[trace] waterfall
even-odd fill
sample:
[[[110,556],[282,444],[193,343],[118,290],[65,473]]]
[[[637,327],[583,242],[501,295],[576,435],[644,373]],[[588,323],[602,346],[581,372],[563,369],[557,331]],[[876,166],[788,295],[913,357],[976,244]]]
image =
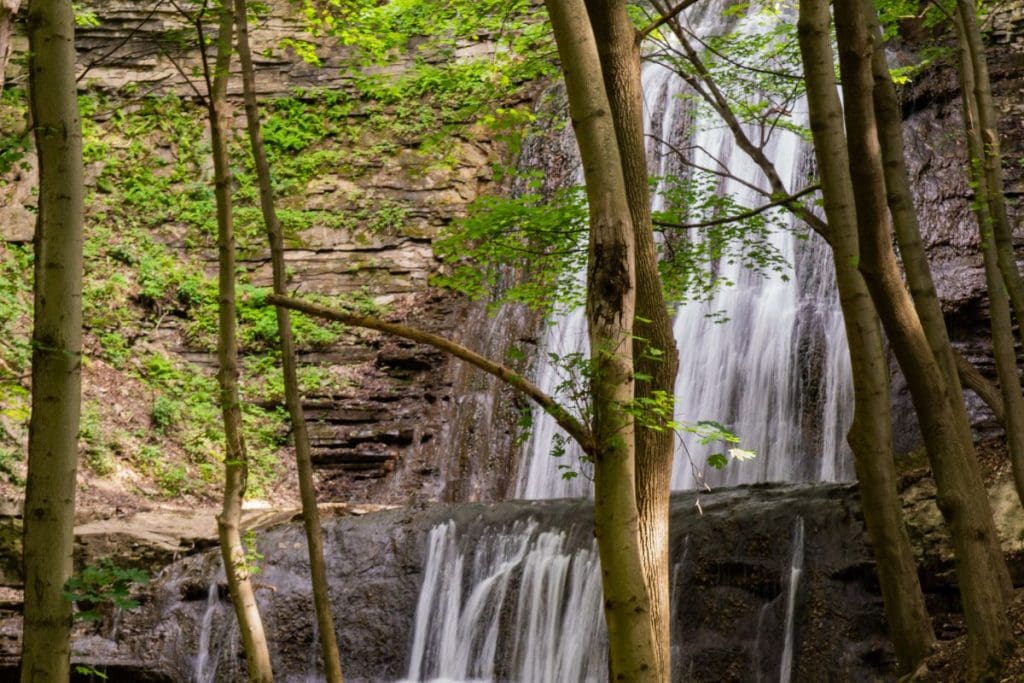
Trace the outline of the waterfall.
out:
[[[418,601],[408,681],[467,681],[514,680],[524,682],[601,681],[605,672],[600,575],[596,551],[591,540],[586,547],[574,547],[567,531],[540,531],[537,521],[517,522],[508,528],[478,540],[473,548],[462,547],[455,521],[437,525],[430,531],[423,583]]]
[[[193,671],[193,683],[211,683],[216,680],[217,666],[218,660],[215,654],[211,658],[211,649],[214,618],[222,610],[217,582],[213,581],[209,586],[206,607],[201,622],[198,652],[194,660]]]
[[[795,632],[795,613],[797,592],[801,575],[803,571],[804,555],[804,523],[803,518],[798,516],[794,527],[793,546],[793,552],[790,567],[785,626],[785,637],[780,669],[779,683],[790,683],[792,672]]]
[[[692,424],[703,419],[722,423],[741,438],[743,447],[759,454],[752,462],[732,462],[722,471],[708,470],[705,460],[715,446],[700,445],[696,436],[686,434],[677,450],[672,486],[675,490],[763,481],[842,481],[853,476],[844,434],[852,418],[852,393],[844,330],[833,280],[830,250],[818,236],[797,237],[793,220],[787,229],[774,231],[770,243],[793,268],[787,275],[753,273],[736,260],[716,264],[717,277],[735,283],[717,292],[710,301],[687,302],[677,307],[673,326],[681,364],[675,387],[677,421]],[[673,149],[693,149],[691,162],[714,167],[721,162],[735,178],[722,180],[715,192],[731,196],[739,206],[757,206],[766,200],[748,186],[769,187],[766,178],[746,154],[735,146],[732,134],[712,114],[692,105],[684,81],[659,63],[645,63],[642,74],[649,169],[652,178],[687,173]],[[579,451],[570,445],[562,458],[551,458],[554,435],[562,433],[549,416],[535,409],[533,433],[525,447],[516,495],[533,499],[583,495],[590,489],[585,467],[579,467]],[[557,317],[545,330],[535,376],[536,383],[551,394],[565,378],[549,359],[549,354],[586,352],[586,322],[579,308]],[[772,131],[765,151],[790,189],[797,190],[805,184],[809,147],[797,134],[779,129]],[[701,33],[721,31],[726,21],[710,3],[701,15],[689,16]],[[806,106],[800,101],[789,116],[794,123],[806,121]],[[568,481],[559,476],[567,469],[581,470],[584,475]],[[651,203],[655,211],[663,209],[664,199],[656,190]],[[765,30],[741,18],[739,30]],[[747,131],[756,141],[764,132],[751,127]]]

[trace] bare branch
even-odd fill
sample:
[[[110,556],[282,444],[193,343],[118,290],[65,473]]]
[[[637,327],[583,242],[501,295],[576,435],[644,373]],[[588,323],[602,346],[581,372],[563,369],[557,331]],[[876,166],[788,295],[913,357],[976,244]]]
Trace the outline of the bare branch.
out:
[[[636,39],[638,43],[666,23],[670,21],[691,6],[695,4],[699,0],[683,0],[678,4],[661,15],[661,17],[643,29],[638,31]]]
[[[558,425],[570,435],[587,455],[594,456],[597,450],[589,428],[572,415],[548,394],[518,373],[446,338],[404,325],[384,321],[377,318],[349,313],[271,293],[266,299],[267,303],[297,311],[319,318],[337,321],[348,325],[374,330],[431,346],[467,362],[499,379],[530,398],[555,419]]]
[[[999,389],[979,372],[975,366],[954,348],[954,359],[958,375],[966,388],[971,389],[990,409],[999,423],[1005,427],[1005,405]]]
[[[156,13],[162,4],[158,1],[154,5],[146,16],[122,39],[106,52],[89,63],[85,67],[81,74],[77,76],[76,83],[80,82],[89,73],[91,69],[100,64],[110,57],[122,47],[128,43]]]

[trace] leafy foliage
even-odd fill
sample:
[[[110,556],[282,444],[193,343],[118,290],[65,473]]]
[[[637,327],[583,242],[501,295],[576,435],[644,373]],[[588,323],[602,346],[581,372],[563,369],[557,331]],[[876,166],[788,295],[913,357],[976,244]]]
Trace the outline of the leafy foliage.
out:
[[[133,609],[140,604],[132,596],[132,591],[149,581],[148,575],[142,570],[117,566],[110,558],[104,558],[96,564],[85,568],[66,582],[63,594],[64,599],[77,605],[79,609],[76,618],[85,621],[95,621],[101,619],[101,610],[106,606],[121,609]]]
[[[695,169],[689,176],[653,179],[665,208],[654,215],[655,227],[666,237],[660,242],[661,253],[660,267],[667,299],[680,302],[690,300],[709,301],[719,289],[734,284],[720,275],[722,265],[739,263],[752,272],[767,276],[775,275],[788,280],[791,265],[777,247],[773,235],[781,231],[793,230],[790,217],[784,209],[774,209],[735,220],[729,218],[749,213],[749,208],[740,202],[734,195],[720,191],[721,181],[715,174]],[[800,232],[799,237],[806,237],[806,232]]]
[[[435,253],[449,265],[447,272],[434,278],[434,284],[451,288],[473,298],[489,300],[494,306],[501,302],[517,302],[550,312],[557,307],[569,308],[582,304],[581,281],[586,259],[587,207],[582,187],[572,187],[559,190],[547,201],[533,184],[530,191],[518,197],[483,196],[471,205],[468,216],[448,227],[434,244]],[[511,281],[512,272],[522,274]]]

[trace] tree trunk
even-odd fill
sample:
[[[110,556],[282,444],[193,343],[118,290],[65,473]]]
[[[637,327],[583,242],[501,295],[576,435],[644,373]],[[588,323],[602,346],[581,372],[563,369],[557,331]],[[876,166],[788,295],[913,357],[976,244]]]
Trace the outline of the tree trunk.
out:
[[[1005,589],[1009,580],[1004,558],[999,552],[991,511],[971,441],[965,439],[957,411],[965,410],[959,392],[954,393],[936,359],[902,280],[893,250],[887,214],[885,179],[873,105],[872,42],[861,0],[835,0],[835,14],[849,146],[859,151],[859,158],[850,164],[859,234],[860,268],[895,354],[907,380],[922,430],[938,491],[938,503],[950,530],[954,547],[957,573],[969,634],[969,673],[978,680],[997,672],[1011,642],[1005,607]]]
[[[903,152],[902,113],[886,59],[881,30],[872,0],[862,0],[864,15],[873,44],[872,63],[873,82],[872,95],[882,161],[887,204],[890,212],[908,286],[929,344],[951,390],[958,395],[962,391],[953,352],[925,250],[922,241]],[[969,433],[969,422],[963,412],[964,419],[959,427]]]
[[[982,142],[982,154],[980,158],[986,179],[987,193],[981,196],[987,199],[1001,272],[1019,324],[1024,324],[1024,285],[1016,261],[1012,230],[1007,213],[998,128],[998,117],[994,105],[984,45],[978,25],[975,4],[966,0],[957,0],[958,38],[961,49],[967,52],[970,62],[963,64],[962,73],[973,72],[973,81],[971,90],[977,105],[977,130]]]
[[[916,311],[933,354],[943,374],[961,442],[969,448],[973,459],[973,437],[968,416],[962,398],[962,387],[953,350],[921,237],[903,153],[902,116],[896,92],[886,60],[881,29],[872,0],[862,0],[862,10],[869,37],[873,43],[872,60],[874,117],[878,132],[887,203],[890,211],[904,270]],[[990,538],[992,555],[1001,558],[1002,552],[998,536],[994,534]],[[1009,593],[1010,583],[1007,573],[1004,586]]]
[[[826,0],[801,0],[798,29],[807,87],[808,105],[838,287],[850,352],[855,398],[855,413],[847,438],[853,451],[865,523],[872,541],[886,613],[901,673],[912,672],[929,653],[934,639],[902,515],[893,460],[888,365],[885,358],[879,323],[866,286],[856,266],[859,252],[856,216],[841,107],[836,88],[830,36],[830,15]]]
[[[27,482],[24,509],[24,558],[25,578],[21,681],[39,683],[69,680],[70,655],[71,603],[63,598],[63,587],[72,574],[72,560],[81,382],[81,302],[84,205],[82,141],[75,80],[74,18],[71,3],[58,0],[32,0],[28,10],[30,103],[39,169],[39,199],[35,238],[34,320],[32,338],[32,389]]]
[[[216,60],[208,105],[214,166],[218,232],[219,333],[218,346],[220,400],[226,440],[225,479],[222,511],[218,518],[219,540],[230,593],[239,625],[246,657],[249,680],[263,683],[273,681],[269,651],[250,576],[251,572],[241,534],[241,512],[247,484],[248,463],[241,425],[241,410],[238,386],[238,352],[236,331],[235,256],[231,194],[231,174],[227,139],[231,120],[226,99],[227,82],[229,78],[234,15],[231,0],[221,0],[219,10],[219,31],[216,42]]]
[[[639,39],[623,0],[587,0],[588,12],[598,46],[604,82],[612,113],[620,153],[636,247],[636,314],[633,326],[634,343],[633,362],[637,375],[651,379],[636,382],[634,389],[637,399],[658,399],[660,409],[665,410],[662,421],[673,420],[675,381],[678,370],[678,355],[670,317],[664,297],[653,233],[644,134]],[[658,656],[665,671],[670,670],[670,599],[668,518],[675,435],[670,428],[655,429],[637,424],[636,429],[636,485],[645,578],[651,593],[651,612],[657,633]]]
[[[313,597],[326,679],[330,683],[341,683],[343,676],[327,581],[319,514],[313,477],[309,439],[301,398],[289,309],[278,306],[276,310],[281,352],[286,405],[290,418],[296,453],[296,463],[303,517],[308,549]],[[287,280],[282,231],[275,207],[269,166],[263,142],[256,92],[255,74],[249,42],[245,0],[234,0],[238,52],[241,64],[247,122],[259,189],[261,207],[267,232],[271,255],[274,294],[286,295]]]
[[[1024,401],[1017,360],[1006,282],[1001,273],[993,219],[988,186],[990,178],[984,167],[984,143],[980,128],[971,52],[964,34],[963,23],[958,15],[956,23],[960,60],[961,95],[968,152],[968,170],[972,185],[976,191],[973,207],[979,228],[989,301],[990,325],[995,361],[1004,411],[1003,421],[1014,480],[1019,500],[1024,504]]]
[[[0,0],[0,91],[3,87],[5,82],[5,72],[9,59],[11,51],[11,38],[15,17],[20,5],[21,0]]]
[[[658,656],[657,635],[651,611],[651,592],[646,584],[636,496],[634,420],[627,409],[633,400],[633,350],[632,329],[635,310],[635,241],[620,156],[595,38],[582,0],[547,0],[568,92],[571,118],[581,153],[590,210],[587,307],[592,369],[591,388],[594,439],[595,531],[602,570],[605,615],[609,640],[609,674],[612,681],[667,681],[667,672]]]

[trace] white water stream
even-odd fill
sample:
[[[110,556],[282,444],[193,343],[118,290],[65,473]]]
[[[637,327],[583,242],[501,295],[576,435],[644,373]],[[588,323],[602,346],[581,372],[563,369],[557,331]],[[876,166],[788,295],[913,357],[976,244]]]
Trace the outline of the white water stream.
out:
[[[802,517],[797,517],[794,528],[792,559],[790,564],[789,581],[787,595],[784,644],[780,666],[779,683],[790,683],[792,673],[794,653],[796,609],[796,601],[800,578],[803,572],[804,556],[804,521]]]
[[[218,660],[215,652],[211,658],[211,647],[213,640],[212,635],[215,616],[221,611],[221,605],[217,582],[213,581],[209,587],[206,606],[200,626],[199,643],[199,650],[194,660],[193,671],[193,683],[213,683],[216,679],[216,675]]]
[[[710,448],[687,436],[677,451],[673,489],[763,481],[832,481],[850,478],[849,458],[844,439],[852,404],[845,338],[831,275],[830,254],[818,238],[802,241],[791,228],[773,232],[770,242],[792,267],[787,277],[753,274],[738,263],[717,263],[717,275],[734,283],[707,302],[679,305],[673,322],[681,363],[676,388],[676,421],[715,420],[741,437],[743,447],[759,453],[753,462],[732,462],[721,473],[705,467]],[[409,672],[409,680],[511,680],[529,682],[605,680],[599,570],[594,549],[566,551],[564,532],[541,531],[532,523],[508,529],[470,550],[459,548],[458,530],[450,521],[431,532]],[[727,168],[736,179],[722,181],[715,191],[751,208],[766,201],[747,185],[769,186],[761,171],[735,145],[731,133],[714,118],[693,108],[682,80],[662,65],[646,64],[643,71],[649,168],[652,178],[686,172],[674,149],[692,149],[690,162],[713,168]],[[546,414],[535,411],[532,434],[524,450],[516,492],[522,498],[586,496],[591,490],[587,470],[570,442],[559,459],[552,456],[560,430]],[[587,329],[582,309],[566,311],[546,326],[534,381],[555,396],[566,378],[548,354],[587,353]],[[777,681],[790,683],[795,646],[797,592],[803,568],[803,519],[796,519],[787,585],[779,599],[786,599],[785,629]],[[793,191],[803,188],[807,146],[796,134],[774,130],[765,149],[783,181]],[[697,34],[721,29],[721,13],[708,2]],[[755,650],[778,640],[759,632]],[[806,115],[799,104],[791,115],[799,123]],[[723,311],[729,321],[717,323],[711,314]],[[662,210],[662,198],[655,192],[653,209]],[[571,479],[560,476],[568,469],[583,474]],[[747,130],[756,141],[763,131]]]
[[[565,531],[541,531],[533,521],[519,524],[480,540],[473,549],[461,548],[455,522],[440,524],[431,531],[417,613],[408,680],[457,681],[495,680],[576,682],[603,680],[604,673],[600,573],[595,549],[569,549]]]
[[[840,481],[853,476],[844,435],[852,416],[852,396],[844,331],[833,282],[830,255],[818,237],[802,240],[793,229],[776,230],[769,240],[792,267],[785,277],[751,272],[736,260],[715,264],[718,277],[736,284],[718,291],[711,301],[686,303],[677,308],[673,326],[681,363],[675,389],[677,421],[690,424],[707,419],[724,424],[742,439],[742,447],[758,452],[754,461],[730,463],[722,472],[707,469],[706,457],[722,445],[701,446],[693,435],[686,435],[677,451],[672,488],[679,490],[762,481]],[[770,187],[760,169],[735,144],[731,133],[712,114],[693,107],[683,80],[661,65],[648,63],[642,71],[649,166],[653,178],[681,172],[682,165],[673,149],[690,149],[690,162],[706,167],[727,169],[735,178],[722,180],[715,192],[731,196],[741,206],[755,207],[766,200],[748,186]],[[534,430],[523,455],[516,495],[526,498],[551,498],[584,495],[590,488],[585,476],[567,481],[560,476],[566,467],[579,471],[578,452],[570,447],[562,458],[551,458],[554,435],[561,432],[550,417],[538,410],[534,413]],[[550,393],[566,379],[548,359],[548,353],[586,352],[586,322],[579,308],[557,317],[545,331],[534,381]],[[808,147],[795,133],[775,129],[764,149],[790,190],[803,188]],[[723,21],[718,12],[707,10],[697,33],[705,35]],[[795,123],[805,120],[802,101],[789,115]],[[663,198],[656,191],[652,206],[661,210]],[[747,133],[757,141],[763,132],[750,126]],[[720,311],[728,321],[718,322]]]

